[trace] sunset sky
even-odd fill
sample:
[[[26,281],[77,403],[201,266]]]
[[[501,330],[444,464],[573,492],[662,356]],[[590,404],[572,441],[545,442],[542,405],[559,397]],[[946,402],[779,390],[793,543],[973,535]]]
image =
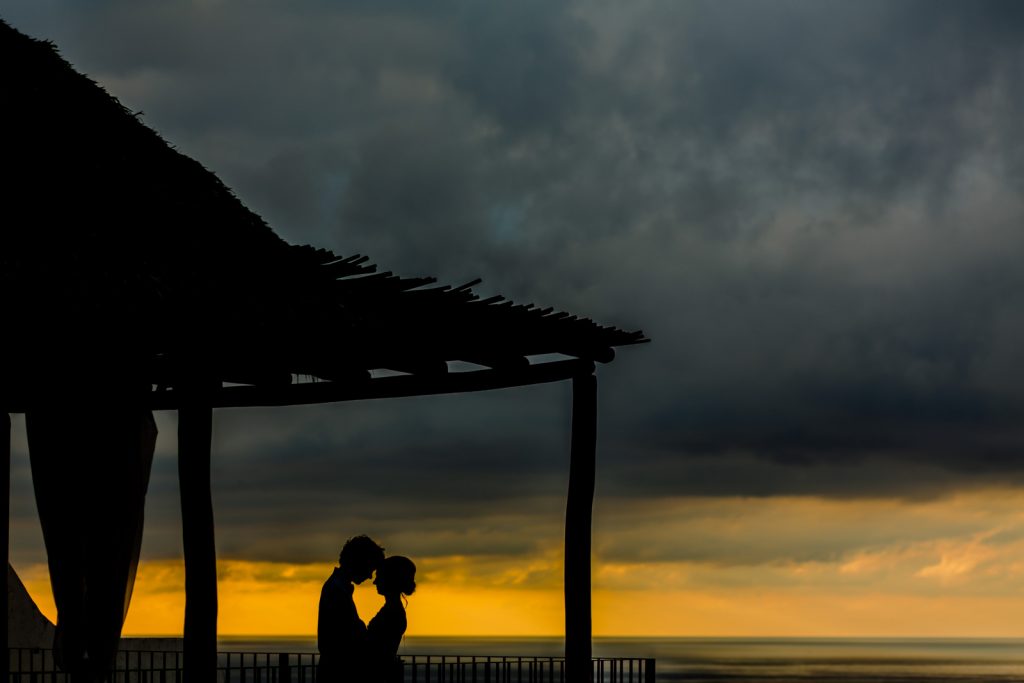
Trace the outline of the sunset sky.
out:
[[[624,350],[600,372],[600,426],[594,532],[594,628],[597,635],[915,635],[1024,637],[1024,78],[1024,4],[1015,1],[803,0],[423,2],[416,0],[290,2],[7,0],[0,15],[25,34],[53,40],[73,66],[96,80],[172,144],[213,171],[285,239],[367,256],[387,270],[459,284],[482,276],[480,292],[567,310],[624,329],[643,329],[654,343]],[[562,632],[561,548],[569,447],[569,386],[550,385],[481,394],[216,413],[213,469],[222,634],[309,634],[315,632],[317,596],[345,538],[362,532],[417,561],[419,590],[409,600],[410,635],[555,635]],[[181,633],[183,595],[174,413],[161,413],[139,577],[125,631],[130,634]],[[44,610],[53,615],[21,416],[14,417],[11,560]],[[381,604],[369,583],[356,591],[364,617]]]

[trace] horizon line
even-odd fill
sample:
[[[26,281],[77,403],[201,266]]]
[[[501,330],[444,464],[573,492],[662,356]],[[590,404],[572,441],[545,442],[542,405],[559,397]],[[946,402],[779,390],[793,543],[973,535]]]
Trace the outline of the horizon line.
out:
[[[781,640],[938,640],[991,641],[997,640],[1014,641],[1024,641],[1024,635],[873,635],[869,634],[835,635],[672,635],[661,634],[640,635],[595,635],[592,640]],[[489,634],[478,635],[464,634],[421,634],[405,636],[405,639],[424,639],[435,638],[439,639],[516,640],[545,640],[564,639],[564,634],[544,635],[511,635]],[[217,640],[316,640],[316,633],[308,634],[218,634]],[[183,634],[122,634],[121,639],[183,639]]]

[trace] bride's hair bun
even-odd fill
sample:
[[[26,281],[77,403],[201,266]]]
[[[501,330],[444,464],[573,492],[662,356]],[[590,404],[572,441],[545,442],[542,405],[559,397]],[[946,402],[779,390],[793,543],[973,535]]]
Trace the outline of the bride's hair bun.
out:
[[[378,570],[378,581],[382,577],[396,589],[406,596],[412,595],[415,591],[416,587],[415,577],[416,567],[412,560],[404,556],[391,556],[386,558]]]

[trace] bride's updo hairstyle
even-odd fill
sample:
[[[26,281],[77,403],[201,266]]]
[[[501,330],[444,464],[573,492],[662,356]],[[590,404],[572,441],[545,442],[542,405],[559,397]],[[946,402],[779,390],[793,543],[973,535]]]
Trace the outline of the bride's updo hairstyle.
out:
[[[404,595],[409,596],[413,594],[416,588],[415,578],[416,566],[407,556],[390,556],[385,559],[377,571],[377,584],[384,583],[387,588],[397,591]]]

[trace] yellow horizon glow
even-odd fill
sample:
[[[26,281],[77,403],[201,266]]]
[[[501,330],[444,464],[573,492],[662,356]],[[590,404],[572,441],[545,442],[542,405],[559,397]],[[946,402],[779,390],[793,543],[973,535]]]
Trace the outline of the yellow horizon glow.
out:
[[[1024,609],[1024,596],[916,596],[877,592],[843,596],[827,590],[767,590],[749,586],[727,590],[594,590],[594,635],[598,637],[950,637],[1024,637],[1020,615]],[[477,588],[423,584],[408,601],[409,636],[451,636],[560,637],[564,633],[561,589]],[[330,575],[332,565],[295,565],[230,561],[220,564],[218,632],[224,636],[315,636],[320,582],[301,578],[290,584],[286,576]],[[181,562],[161,562],[142,565],[123,636],[180,636],[184,609],[184,590],[163,582],[184,583]],[[44,614],[53,622],[56,616],[44,565],[29,568],[21,578]],[[368,582],[356,588],[355,598],[360,614],[368,620],[383,603]],[[268,581],[268,572],[282,578]]]
[[[330,564],[295,565],[283,563],[220,561],[218,565],[218,633],[227,636],[315,636],[319,595],[322,584],[335,568]],[[408,598],[409,629],[407,635],[428,635],[561,636],[563,615],[560,592],[543,589],[495,588],[472,588],[421,583],[414,595]],[[181,561],[146,562],[140,565],[130,608],[123,631],[124,636],[155,636],[180,635],[184,611],[184,569]],[[39,608],[48,619],[55,621],[56,613],[46,566],[34,565],[19,574]],[[368,621],[384,602],[368,580],[356,588],[354,598],[360,614]]]
[[[835,501],[804,498],[732,499],[687,499],[626,508],[597,530],[593,574],[593,629],[595,636],[718,637],[1024,637],[1024,492],[992,490],[927,501]],[[564,625],[560,549],[550,548],[531,557],[430,557],[419,560],[418,589],[408,600],[409,636],[562,636]],[[333,563],[300,564],[223,560],[218,563],[219,633],[226,636],[313,636],[321,584],[333,572]],[[142,562],[124,635],[180,635],[184,610],[184,571],[180,560]],[[41,610],[52,620],[55,614],[45,564],[16,568]],[[370,582],[356,588],[355,601],[365,620],[383,604]],[[684,559],[610,561],[610,557],[628,557],[671,546],[700,552],[677,554]],[[848,540],[820,551],[821,540]]]

